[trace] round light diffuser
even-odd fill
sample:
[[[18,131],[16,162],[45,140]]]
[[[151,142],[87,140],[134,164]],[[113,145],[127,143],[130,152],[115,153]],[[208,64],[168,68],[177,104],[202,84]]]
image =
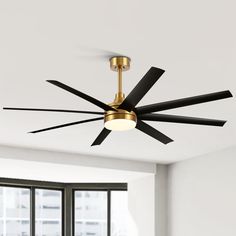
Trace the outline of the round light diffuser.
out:
[[[117,112],[115,111],[109,111],[105,114],[104,123],[105,128],[114,131],[123,131],[132,129],[136,127],[137,118],[135,113],[133,112],[128,112],[124,110],[118,110]]]

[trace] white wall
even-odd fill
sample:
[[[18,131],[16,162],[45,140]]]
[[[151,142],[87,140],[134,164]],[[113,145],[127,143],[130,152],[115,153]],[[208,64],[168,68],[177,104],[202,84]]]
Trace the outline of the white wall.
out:
[[[153,174],[148,176],[144,177],[128,182],[128,191],[129,201],[128,201],[130,216],[131,216],[129,236],[141,236],[145,235],[151,236],[155,236],[155,200],[154,195],[155,177]]]
[[[123,170],[140,172],[147,173],[155,173],[156,169],[156,164],[148,162],[140,161],[133,161],[121,159],[104,157],[99,156],[85,155],[81,154],[53,151],[38,149],[33,149],[21,147],[0,145],[0,158],[17,160],[30,161],[42,163],[47,163],[68,165],[77,166],[89,167],[110,169],[119,170]]]
[[[133,180],[128,182],[129,190],[129,209],[131,217],[130,228],[129,236],[166,236],[167,234],[167,184],[168,165],[157,165],[156,168],[157,170],[155,175],[150,174],[141,178],[137,178]]]
[[[168,236],[236,236],[236,146],[222,151],[203,156],[190,160],[171,165],[168,170],[169,186],[169,198],[168,205],[169,209]]]
[[[67,164],[61,164],[45,162],[5,159],[0,157],[0,177],[6,178],[10,178],[25,179],[46,181],[63,182],[72,182],[81,183],[88,182],[93,183],[100,182],[127,182],[144,177],[150,174],[146,173],[131,171],[117,170],[106,168],[99,168],[84,166]]]
[[[155,235],[158,236],[166,236],[167,234],[167,230],[168,216],[167,212],[168,202],[168,174],[168,166],[166,165],[157,165],[157,170],[155,178]]]

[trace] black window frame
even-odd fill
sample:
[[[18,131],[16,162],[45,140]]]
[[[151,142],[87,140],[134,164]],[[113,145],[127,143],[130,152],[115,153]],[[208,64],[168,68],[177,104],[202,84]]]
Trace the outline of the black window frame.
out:
[[[30,190],[30,236],[35,236],[35,190],[38,189],[57,190],[62,192],[62,236],[74,236],[75,224],[74,214],[75,208],[74,210],[75,191],[107,191],[107,236],[111,236],[111,191],[127,191],[128,187],[127,183],[72,183],[56,182],[46,181],[30,180],[22,179],[4,178],[0,178],[0,187],[4,187],[25,188]]]

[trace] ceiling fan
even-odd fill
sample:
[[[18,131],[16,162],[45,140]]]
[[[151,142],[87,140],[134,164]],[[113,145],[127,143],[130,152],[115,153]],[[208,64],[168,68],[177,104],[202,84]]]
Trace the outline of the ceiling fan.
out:
[[[118,91],[113,102],[109,104],[106,104],[92,97],[58,81],[54,80],[48,80],[46,81],[79,97],[80,97],[104,110],[104,112],[86,111],[73,110],[51,109],[25,108],[4,107],[3,109],[8,110],[39,111],[57,112],[78,113],[100,115],[99,117],[90,119],[73,122],[42,129],[29,132],[32,133],[37,133],[60,128],[95,121],[100,120],[104,120],[104,127],[91,146],[100,145],[105,139],[111,131],[121,131],[135,128],[150,136],[164,144],[167,144],[173,141],[172,139],[167,136],[146,123],[144,121],[148,121],[169,122],[191,124],[215,126],[223,126],[226,121],[222,120],[200,118],[153,113],[153,112],[157,112],[181,107],[203,103],[228,98],[233,96],[228,90],[197,96],[190,97],[142,106],[136,107],[136,106],[144,96],[162,75],[166,71],[152,66],[149,70],[130,93],[126,98],[122,91],[122,72],[130,69],[130,58],[123,56],[116,56],[111,58],[110,59],[110,66],[111,70],[118,72]]]

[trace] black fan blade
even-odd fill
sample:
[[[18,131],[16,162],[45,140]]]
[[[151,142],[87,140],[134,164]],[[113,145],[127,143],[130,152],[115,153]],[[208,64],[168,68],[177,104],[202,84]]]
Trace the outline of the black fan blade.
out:
[[[139,82],[136,86],[125,99],[119,107],[119,109],[123,109],[129,111],[133,110],[134,108],[138,103],[151,88],[161,76],[165,71],[161,69],[153,67],[152,66],[149,70]]]
[[[183,123],[188,124],[205,125],[214,126],[222,126],[227,122],[224,120],[209,119],[203,118],[191,117],[181,116],[162,114],[142,114],[144,115],[139,115],[138,118],[142,120],[154,121],[165,122]]]
[[[99,112],[89,111],[85,111],[71,110],[55,109],[47,109],[31,108],[19,108],[7,107],[3,107],[3,109],[8,110],[12,110],[29,111],[40,111],[53,112],[57,112],[72,113],[76,113],[89,114],[104,115],[104,112]]]
[[[172,109],[186,106],[198,104],[213,101],[227,98],[232,97],[232,95],[229,90],[225,91],[218,92],[202,95],[191,97],[174,100],[165,102],[157,103],[149,105],[138,107],[136,109],[136,113],[139,114],[143,114],[160,111]]]
[[[103,128],[103,129],[95,140],[92,144],[91,146],[99,145],[104,141],[106,137],[110,134],[111,130],[109,130],[105,128]]]
[[[64,84],[58,81],[52,80],[48,80],[46,81],[65,90],[86,100],[95,105],[105,110],[105,111],[112,110],[116,110],[114,109],[108,105],[90,96],[79,91]]]
[[[95,118],[91,119],[83,120],[75,122],[68,123],[64,124],[51,127],[42,129],[29,132],[30,133],[37,133],[47,131],[49,130],[61,128],[74,125],[85,123],[94,121],[101,120],[104,118],[102,117],[98,117],[100,118]]]
[[[162,133],[151,126],[142,121],[138,119],[137,123],[136,128],[148,135],[156,139],[164,144],[167,144],[173,141],[173,140]]]

